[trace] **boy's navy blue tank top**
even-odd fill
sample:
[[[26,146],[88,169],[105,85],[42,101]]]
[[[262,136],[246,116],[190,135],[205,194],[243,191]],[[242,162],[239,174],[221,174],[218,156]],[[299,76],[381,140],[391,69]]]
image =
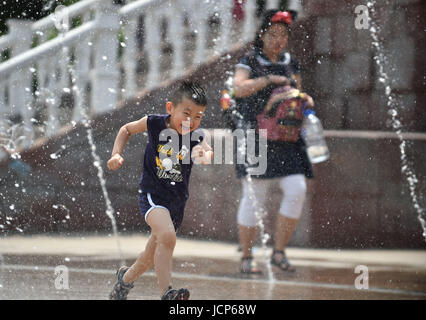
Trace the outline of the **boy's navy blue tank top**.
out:
[[[148,143],[145,150],[143,165],[143,170],[140,182],[141,191],[154,194],[169,201],[186,201],[189,196],[188,190],[190,175],[193,163],[191,157],[192,148],[198,144],[203,140],[204,135],[202,129],[197,129],[186,135],[181,135],[173,129],[163,130],[167,128],[166,120],[170,115],[149,115],[147,119]]]

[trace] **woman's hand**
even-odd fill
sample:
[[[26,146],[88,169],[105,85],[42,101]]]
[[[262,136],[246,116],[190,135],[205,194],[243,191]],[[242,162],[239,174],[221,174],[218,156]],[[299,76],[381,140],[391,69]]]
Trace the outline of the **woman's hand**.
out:
[[[298,96],[299,96],[300,93],[298,89],[292,88],[287,91],[282,92],[278,94],[272,95],[268,101],[265,109],[269,111],[276,102],[283,100],[294,98]]]
[[[273,75],[267,75],[266,78],[269,82],[270,84],[281,85],[290,85],[290,81],[287,77],[283,76]]]
[[[118,153],[116,153],[108,160],[107,165],[108,169],[112,170],[116,170],[120,168],[124,162],[124,160],[122,156]]]
[[[290,79],[284,76],[272,75],[263,76],[255,78],[250,78],[250,72],[243,68],[237,68],[234,78],[234,93],[236,97],[240,98],[247,97],[261,90],[267,86],[272,84],[284,86],[285,85],[290,84]]]
[[[306,103],[305,107],[312,108],[314,107],[314,101],[311,96],[310,96],[305,93],[303,93],[303,98]]]

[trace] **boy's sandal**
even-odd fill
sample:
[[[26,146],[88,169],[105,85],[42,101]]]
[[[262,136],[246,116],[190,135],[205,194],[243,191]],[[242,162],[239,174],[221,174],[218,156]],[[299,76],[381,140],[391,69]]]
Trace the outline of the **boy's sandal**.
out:
[[[273,253],[271,259],[271,265],[273,265],[279,268],[283,271],[291,272],[295,272],[296,271],[295,267],[290,264],[288,260],[284,251],[273,251]],[[276,253],[277,254],[283,255],[281,259],[277,261],[277,260],[275,257]]]
[[[252,256],[248,256],[250,257],[243,257],[241,260],[240,272],[243,274],[261,274],[262,272],[261,270],[256,267]]]

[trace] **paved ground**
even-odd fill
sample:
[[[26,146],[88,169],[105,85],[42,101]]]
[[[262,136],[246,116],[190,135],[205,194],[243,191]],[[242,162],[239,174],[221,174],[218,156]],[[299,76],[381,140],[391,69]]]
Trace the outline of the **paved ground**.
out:
[[[264,258],[270,256],[270,249],[264,250],[257,248],[254,255],[265,274],[258,276],[243,276],[238,272],[239,264],[239,255],[236,244],[178,239],[175,252],[173,282],[176,287],[185,286],[191,290],[191,299],[200,300],[242,300],[349,299],[426,299],[426,251],[394,250],[331,250],[288,248],[287,255],[297,268],[295,274],[286,274],[274,268],[272,279],[269,272]],[[120,258],[116,239],[112,237],[77,236],[73,237],[44,236],[6,237],[0,238],[0,250],[2,262],[0,276],[0,299],[58,299],[91,300],[106,299],[115,281],[114,274],[123,259],[129,266],[147,242],[146,235],[129,235],[118,238],[122,253]],[[150,271],[137,280],[128,300],[150,300],[159,298],[154,271]],[[357,282],[357,277],[367,275],[365,270],[355,274],[355,268],[360,265],[368,267],[368,284],[365,278]],[[66,274],[57,266],[65,266],[68,272],[68,283],[63,281]],[[368,285],[368,289],[357,289],[355,284]]]

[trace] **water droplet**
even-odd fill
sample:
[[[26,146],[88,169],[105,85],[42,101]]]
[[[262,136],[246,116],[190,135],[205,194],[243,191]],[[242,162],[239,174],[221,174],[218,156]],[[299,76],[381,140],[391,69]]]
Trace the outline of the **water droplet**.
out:
[[[391,91],[391,90],[390,86],[387,86],[385,90],[386,94],[386,95],[390,95]]]
[[[394,129],[397,129],[401,127],[401,122],[399,120],[395,120],[393,123],[393,125],[392,125]]]
[[[397,115],[397,111],[394,109],[390,109],[389,111],[388,109],[388,114],[392,116],[396,116]]]

